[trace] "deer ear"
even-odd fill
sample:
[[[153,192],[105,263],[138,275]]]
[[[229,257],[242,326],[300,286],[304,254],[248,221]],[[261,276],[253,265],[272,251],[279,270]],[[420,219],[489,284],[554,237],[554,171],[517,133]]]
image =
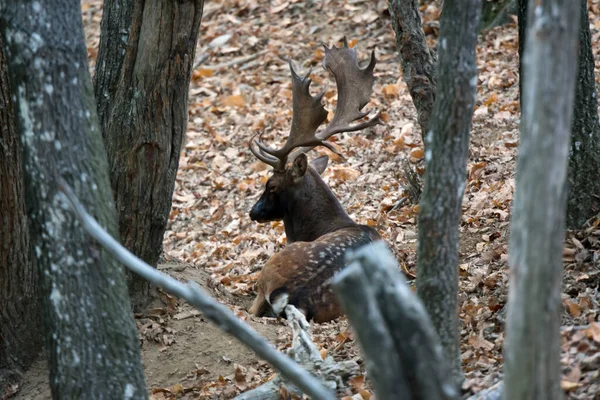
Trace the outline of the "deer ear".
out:
[[[301,154],[295,158],[291,167],[288,171],[288,174],[294,183],[296,183],[302,178],[303,178],[307,170],[308,166],[307,156],[305,154]]]
[[[328,164],[329,159],[327,155],[326,155],[319,157],[311,161],[311,165],[321,176],[323,172],[324,172]]]

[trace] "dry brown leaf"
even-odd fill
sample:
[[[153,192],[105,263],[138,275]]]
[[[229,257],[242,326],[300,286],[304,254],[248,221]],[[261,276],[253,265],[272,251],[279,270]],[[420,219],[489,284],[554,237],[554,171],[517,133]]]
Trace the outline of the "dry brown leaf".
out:
[[[245,106],[246,103],[242,95],[232,95],[227,97],[223,100],[222,104],[225,106],[234,107],[241,107]]]

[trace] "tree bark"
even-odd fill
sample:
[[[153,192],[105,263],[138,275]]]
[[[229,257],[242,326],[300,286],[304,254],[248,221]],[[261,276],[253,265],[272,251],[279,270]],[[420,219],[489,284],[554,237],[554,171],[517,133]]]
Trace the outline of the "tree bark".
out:
[[[571,229],[580,229],[585,222],[600,211],[600,179],[594,179],[600,172],[600,125],[597,108],[598,104],[595,80],[595,63],[592,48],[589,25],[588,6],[587,0],[579,0],[580,4],[579,49],[579,58],[577,82],[575,97],[571,144],[567,185],[568,185],[567,215],[566,220],[567,227]],[[518,18],[519,22],[520,91],[523,94],[522,84],[525,80],[522,62],[525,45],[527,18],[527,0],[519,0]]]
[[[126,247],[149,264],[155,266],[162,249],[162,241],[169,215],[181,148],[186,133],[188,91],[204,0],[149,1],[133,0],[105,0],[101,27],[101,37],[94,81],[94,87],[102,132],[109,163],[110,178],[119,220],[120,239]],[[137,276],[130,276],[130,290],[135,310],[148,301],[149,283]]]
[[[418,239],[417,292],[429,314],[440,338],[446,357],[457,380],[461,381],[461,373],[457,295],[458,291],[458,261],[459,229],[462,201],[466,179],[466,164],[468,156],[469,134],[475,102],[477,83],[476,48],[481,5],[480,0],[445,0],[441,17],[438,60],[438,86],[436,100],[428,132],[425,138],[426,146],[425,156],[426,168],[425,184],[420,204],[418,223],[419,229]]]
[[[517,0],[518,35],[519,68],[520,77],[519,82],[519,94],[521,97],[520,107],[522,112],[522,107],[523,103],[522,99],[524,78],[523,71],[523,58],[525,46],[526,32],[527,22],[528,8],[528,4],[529,0]],[[581,0],[584,1],[588,0]]]
[[[429,122],[434,105],[436,89],[436,78],[435,57],[428,47],[426,41],[419,12],[417,0],[388,0],[390,14],[393,28],[396,35],[396,41],[401,60],[401,65],[404,78],[416,108],[423,138],[428,130]]]
[[[147,398],[137,335],[122,267],[88,236],[68,207],[66,200],[57,188],[56,179],[61,176],[75,191],[84,204],[111,233],[116,233],[116,218],[107,171],[107,162],[100,133],[87,61],[87,55],[79,0],[1,0],[0,5],[0,26],[8,68],[11,93],[15,106],[16,125],[21,138],[25,176],[25,197],[32,244],[38,267],[42,313],[49,361],[51,390],[54,398]]]
[[[505,367],[504,398],[513,400],[526,399],[559,399],[563,397],[561,389],[560,344],[562,257],[565,226],[566,193],[565,189],[577,70],[578,35],[580,4],[571,0],[531,0],[529,5],[526,47],[523,62],[525,80],[523,84],[521,135],[517,167],[516,188],[513,203],[509,252],[510,282],[504,353]]]
[[[11,386],[18,384],[22,374],[30,365],[41,349],[42,336],[39,327],[40,323],[39,304],[37,294],[37,276],[30,242],[24,196],[21,150],[14,123],[13,108],[9,88],[5,57],[0,39],[0,247],[0,398],[8,398],[12,391]]]
[[[404,398],[418,400],[450,400],[459,398],[459,391],[447,362],[444,358],[438,336],[424,307],[405,282],[397,262],[390,250],[384,242],[378,241],[346,254],[347,267],[334,277],[333,285],[354,328],[366,362],[367,370],[372,378],[377,398],[386,399]]]
[[[566,222],[569,228],[578,229],[590,218],[597,214],[600,209],[600,158],[600,126],[597,109],[598,105],[594,71],[595,63],[592,48],[589,24],[587,0],[580,0],[581,14],[579,33],[580,46],[579,53],[578,73],[575,99],[568,178],[569,191]]]

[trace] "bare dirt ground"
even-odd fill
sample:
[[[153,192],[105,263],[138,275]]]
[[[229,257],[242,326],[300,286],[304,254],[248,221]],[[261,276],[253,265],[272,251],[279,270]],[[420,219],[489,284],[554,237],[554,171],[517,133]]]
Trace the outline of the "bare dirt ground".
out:
[[[158,267],[180,279],[197,281],[283,350],[290,343],[289,330],[281,321],[251,318],[245,311],[253,295],[253,285],[266,259],[286,244],[282,223],[256,225],[246,215],[260,194],[270,171],[251,156],[246,144],[254,133],[265,130],[265,139],[280,144],[287,136],[291,114],[291,88],[286,58],[292,57],[302,71],[313,66],[313,93],[328,83],[325,104],[332,111],[335,104],[335,85],[319,65],[323,55],[321,44],[335,45],[345,35],[364,60],[374,49],[378,60],[373,100],[367,107],[384,110],[386,124],[358,134],[344,134],[336,140],[347,161],[333,160],[324,177],[355,221],[375,226],[393,247],[403,268],[414,273],[417,205],[408,203],[394,210],[393,206],[403,197],[401,164],[405,159],[419,167],[424,154],[414,108],[402,77],[385,0],[276,0],[261,2],[250,0],[220,0],[206,3],[190,93],[188,137],[181,157],[169,226],[164,241],[166,261]],[[507,257],[510,204],[513,195],[515,160],[519,137],[517,26],[513,23],[481,34],[478,51],[478,98],[473,125],[461,227],[460,302],[462,357],[466,379],[464,389],[474,393],[501,379],[503,334],[508,280]],[[193,312],[190,307],[163,294],[160,301],[144,315],[136,315],[149,390],[154,399],[229,398],[272,377],[272,370],[241,345]],[[595,219],[581,232],[569,232],[564,251],[565,279],[563,301],[563,387],[571,399],[600,398],[600,336],[598,287],[600,282],[600,219]],[[313,326],[315,343],[339,360],[360,356],[345,318],[333,323]],[[102,1],[81,0],[92,72],[97,51]],[[46,364],[42,360],[31,369],[16,399],[49,399]],[[432,4],[422,9],[428,41],[435,47],[440,9]],[[590,0],[590,22],[595,46],[600,37],[600,4]],[[597,61],[600,49],[594,46]],[[313,156],[327,152],[319,149]]]

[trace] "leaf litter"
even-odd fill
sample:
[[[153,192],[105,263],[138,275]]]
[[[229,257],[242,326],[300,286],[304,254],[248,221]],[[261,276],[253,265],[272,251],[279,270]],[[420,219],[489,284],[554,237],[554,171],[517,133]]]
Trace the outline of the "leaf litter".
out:
[[[391,245],[405,273],[416,275],[417,204],[402,200],[406,195],[402,165],[407,161],[422,175],[424,154],[414,107],[402,77],[386,1],[337,0],[256,2],[251,0],[220,0],[206,3],[189,95],[189,123],[164,244],[165,254],[159,268],[182,280],[196,280],[283,350],[291,343],[290,331],[282,321],[268,318],[256,319],[246,312],[254,293],[254,284],[267,258],[287,244],[282,222],[260,225],[251,222],[247,213],[260,195],[271,171],[251,156],[246,143],[257,132],[265,130],[265,139],[281,144],[287,136],[291,118],[291,86],[287,61],[291,57],[302,72],[312,67],[313,94],[327,86],[324,102],[328,110],[335,109],[335,84],[320,65],[323,54],[321,44],[334,45],[345,35],[364,61],[374,49],[378,60],[373,98],[367,108],[382,109],[385,124],[357,134],[342,134],[333,143],[345,156],[345,161],[326,150],[316,149],[311,156],[328,154],[332,160],[323,177],[355,221],[376,227]],[[519,140],[518,49],[516,22],[480,34],[477,57],[479,75],[460,231],[460,308],[462,355],[466,391],[477,392],[501,379],[503,335],[508,279],[507,260],[510,205],[514,191],[515,156]],[[159,304],[136,319],[152,399],[197,399],[230,398],[275,377],[272,368],[254,356],[236,357],[246,349],[204,320],[187,305],[161,292]],[[598,288],[600,284],[600,218],[590,221],[586,229],[568,233],[564,253],[562,353],[563,376],[561,385],[571,399],[596,398],[600,392],[600,333]],[[313,327],[313,337],[322,354],[338,359],[361,359],[347,320],[342,319]],[[101,0],[81,0],[91,72],[97,56],[102,5]],[[435,46],[439,29],[439,6],[434,2],[420,7],[429,46]],[[370,399],[373,393],[364,373],[351,381],[353,388],[343,399]],[[594,44],[600,39],[600,4],[595,0],[590,3],[590,25]],[[194,363],[194,355],[203,354],[203,364]],[[195,341],[206,332],[203,343]]]

